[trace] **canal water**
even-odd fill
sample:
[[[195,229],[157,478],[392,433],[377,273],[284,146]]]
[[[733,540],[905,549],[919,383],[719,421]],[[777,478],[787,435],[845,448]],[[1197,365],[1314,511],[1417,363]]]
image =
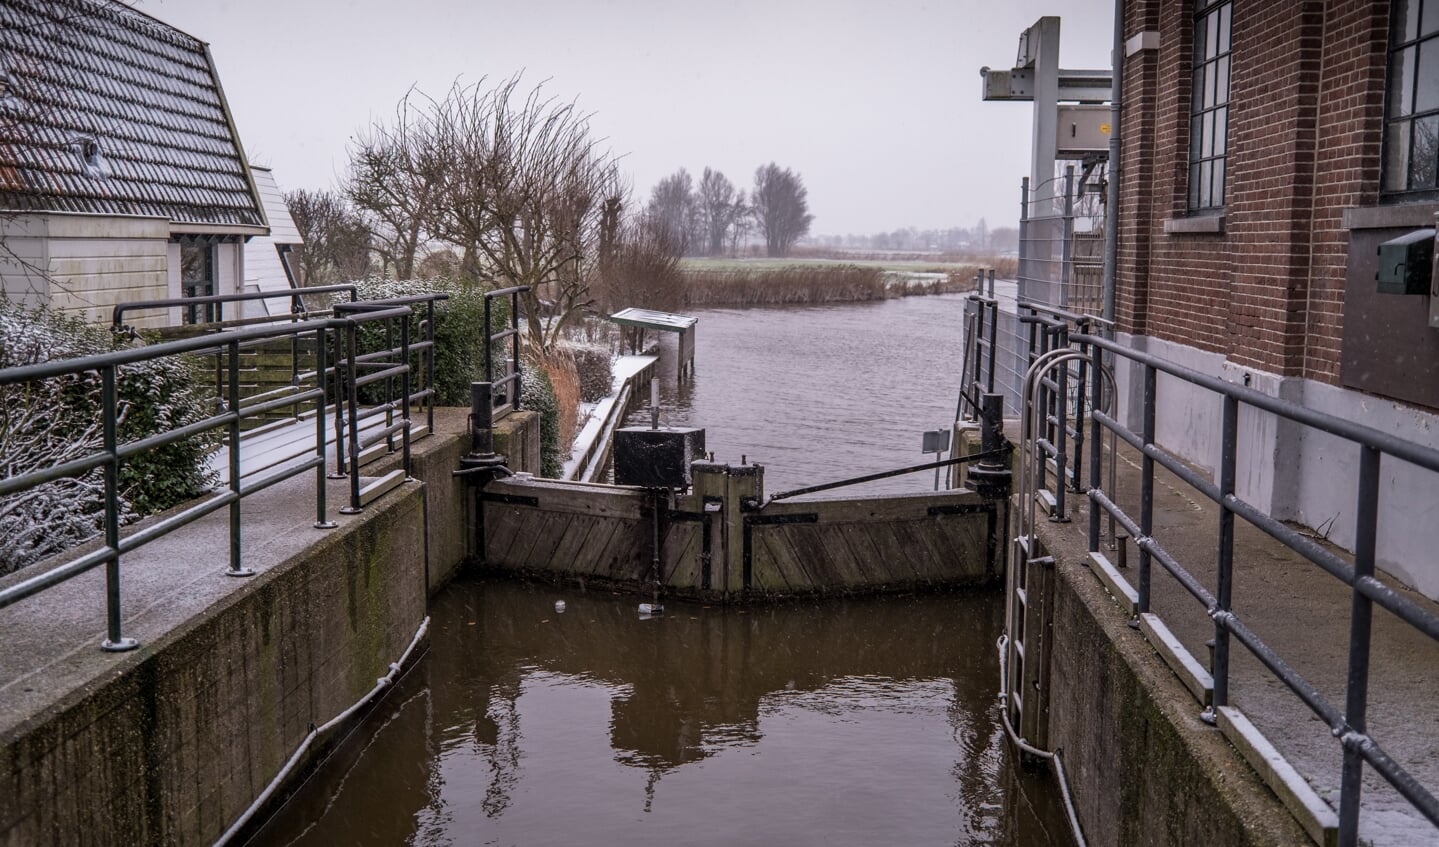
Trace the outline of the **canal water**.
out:
[[[697,312],[695,376],[677,385],[672,358],[673,337],[661,333],[666,359],[661,382],[661,423],[668,425],[704,427],[707,448],[719,462],[739,463],[742,458],[765,465],[766,492],[773,493],[933,461],[921,451],[924,431],[945,428],[955,419],[962,354],[963,294],[900,298],[866,303],[770,308],[705,309]],[[843,491],[862,493],[917,493],[934,489],[933,472],[901,476]],[[632,414],[630,425],[649,425],[648,410]]]
[[[284,845],[820,844],[1069,845],[1070,839],[1049,774],[1019,768],[1000,721],[996,640],[1002,624],[1002,597],[996,592],[886,597],[739,609],[672,603],[661,618],[640,619],[634,597],[462,577],[433,601],[430,649],[351,738],[251,842]],[[716,459],[764,461],[769,482],[795,486],[921,461],[919,433],[952,419],[961,298],[945,296],[836,307],[702,311],[696,380],[664,389],[666,419],[707,426]],[[886,491],[925,491],[933,486],[932,474],[886,482]]]

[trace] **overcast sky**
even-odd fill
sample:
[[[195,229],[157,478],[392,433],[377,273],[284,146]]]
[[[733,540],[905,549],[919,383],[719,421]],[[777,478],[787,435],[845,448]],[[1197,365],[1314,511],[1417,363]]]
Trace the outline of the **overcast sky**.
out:
[[[1031,105],[981,102],[979,67],[1012,67],[1020,32],[1044,14],[1062,16],[1061,67],[1108,68],[1113,0],[885,0],[272,0],[136,0],[138,8],[209,43],[247,154],[254,163],[271,167],[282,188],[332,188],[347,164],[346,144],[359,128],[390,116],[410,85],[439,96],[454,82],[506,77],[516,72],[592,114],[591,127],[622,159],[640,201],[660,178],[683,166],[696,176],[706,165],[721,170],[741,188],[749,188],[756,166],[772,161],[800,172],[808,186],[814,234],[869,233],[903,228],[971,227],[983,216],[990,228],[1016,223],[1019,181],[1028,171]]]

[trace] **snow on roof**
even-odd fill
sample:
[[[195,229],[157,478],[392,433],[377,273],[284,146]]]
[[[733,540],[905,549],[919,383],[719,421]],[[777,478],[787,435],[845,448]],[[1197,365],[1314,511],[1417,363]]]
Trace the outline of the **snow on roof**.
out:
[[[205,225],[260,228],[266,225],[205,43],[120,3],[103,0],[4,0],[0,10],[0,208],[15,211],[49,211],[165,217],[191,231]]]
[[[675,332],[683,332],[695,326],[698,317],[634,308],[626,308],[609,316],[609,320],[621,325]]]

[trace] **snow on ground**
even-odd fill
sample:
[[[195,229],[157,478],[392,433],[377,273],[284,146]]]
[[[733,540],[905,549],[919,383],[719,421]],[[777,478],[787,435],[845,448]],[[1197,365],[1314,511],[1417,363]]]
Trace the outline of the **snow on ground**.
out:
[[[582,405],[580,412],[586,419],[572,446],[570,458],[564,463],[561,478],[574,479],[582,472],[580,467],[585,458],[591,455],[601,440],[609,437],[609,433],[618,425],[624,409],[617,409],[625,384],[646,368],[658,361],[658,357],[653,355],[624,355],[614,360],[611,390],[606,397],[596,403]]]

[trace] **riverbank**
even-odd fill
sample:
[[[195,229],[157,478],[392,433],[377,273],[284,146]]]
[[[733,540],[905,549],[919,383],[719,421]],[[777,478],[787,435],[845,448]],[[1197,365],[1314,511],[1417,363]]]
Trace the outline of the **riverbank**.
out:
[[[691,260],[680,268],[684,291],[683,302],[686,307],[778,305],[795,305],[874,301],[899,297],[948,293],[966,293],[973,290],[976,276],[982,269],[980,265],[940,263],[924,264],[907,263],[897,268],[881,263],[840,263],[822,260],[779,264],[774,260],[712,261]]]

